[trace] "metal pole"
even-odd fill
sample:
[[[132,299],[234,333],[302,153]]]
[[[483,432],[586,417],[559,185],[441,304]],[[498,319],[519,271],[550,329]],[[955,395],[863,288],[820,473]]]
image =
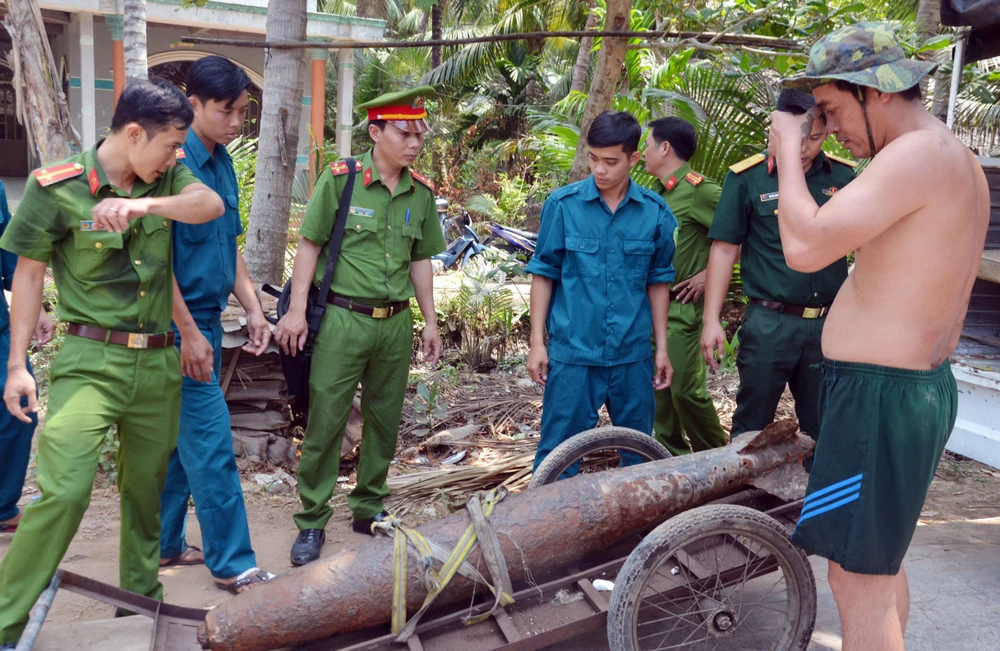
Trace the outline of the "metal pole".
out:
[[[966,41],[968,32],[966,28],[961,28],[957,36],[953,61],[953,68],[946,124],[949,129],[953,129],[957,99],[963,68]]]
[[[30,611],[29,620],[23,633],[16,646],[15,651],[30,651],[34,644],[61,583],[62,577],[61,571],[57,570],[53,575],[48,587],[43,591]]]

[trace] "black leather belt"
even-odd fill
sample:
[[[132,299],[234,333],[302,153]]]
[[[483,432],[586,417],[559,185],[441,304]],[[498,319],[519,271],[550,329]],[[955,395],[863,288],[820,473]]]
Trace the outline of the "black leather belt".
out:
[[[818,306],[805,306],[795,305],[774,301],[762,300],[764,299],[750,298],[751,302],[766,308],[774,310],[783,313],[798,316],[807,319],[814,319],[826,316],[829,309],[829,304]]]
[[[409,301],[402,301],[384,306],[373,306],[362,304],[338,295],[329,294],[327,298],[327,303],[339,307],[369,316],[375,319],[384,319],[389,318],[409,308]]]
[[[75,323],[70,323],[67,330],[67,334],[135,349],[162,348],[173,346],[175,342],[175,332],[159,334],[135,333],[110,330],[97,327]]]

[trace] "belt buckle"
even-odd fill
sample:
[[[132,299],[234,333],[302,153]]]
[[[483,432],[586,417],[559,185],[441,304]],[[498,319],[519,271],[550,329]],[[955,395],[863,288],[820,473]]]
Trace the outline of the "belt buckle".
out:
[[[377,319],[385,319],[390,316],[391,308],[389,307],[372,307],[372,318]]]
[[[148,347],[149,339],[149,335],[145,333],[129,333],[128,338],[127,347],[137,349],[145,349]]]
[[[826,308],[818,307],[805,307],[802,313],[802,317],[806,319],[814,319],[818,318],[822,316]]]

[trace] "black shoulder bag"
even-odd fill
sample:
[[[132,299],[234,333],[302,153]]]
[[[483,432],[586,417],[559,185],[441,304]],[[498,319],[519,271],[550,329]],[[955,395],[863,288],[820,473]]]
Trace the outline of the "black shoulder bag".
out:
[[[308,334],[303,350],[299,351],[294,357],[279,350],[280,361],[286,384],[286,390],[289,396],[301,399],[308,399],[309,391],[309,378],[314,340],[319,330],[326,309],[328,297],[342,242],[356,175],[356,164],[354,158],[347,158],[346,162],[348,173],[346,185],[340,199],[337,215],[327,250],[327,261],[320,289],[317,291],[311,282],[307,301],[306,316]],[[291,286],[291,278],[280,291],[269,285],[262,285],[262,291],[278,298],[277,317],[274,324],[287,313],[290,304]]]

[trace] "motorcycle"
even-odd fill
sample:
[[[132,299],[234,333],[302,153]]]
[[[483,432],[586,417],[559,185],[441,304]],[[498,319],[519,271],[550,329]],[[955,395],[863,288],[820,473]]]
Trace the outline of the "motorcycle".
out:
[[[534,253],[537,242],[537,233],[490,223],[486,226],[489,234],[482,241],[474,229],[470,215],[465,210],[458,217],[452,218],[447,217],[448,201],[437,197],[436,202],[442,231],[447,242],[450,233],[455,233],[454,237],[444,252],[432,257],[432,264],[437,272],[454,267],[462,269],[471,258],[490,248],[496,249],[530,258]]]

